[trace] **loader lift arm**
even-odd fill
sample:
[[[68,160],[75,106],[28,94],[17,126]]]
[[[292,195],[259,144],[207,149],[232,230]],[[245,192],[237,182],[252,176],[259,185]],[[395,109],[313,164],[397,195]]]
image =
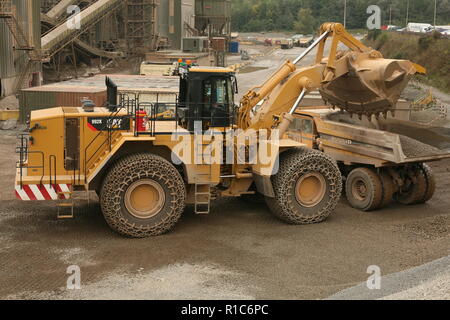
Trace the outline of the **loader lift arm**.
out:
[[[425,69],[409,61],[384,59],[380,52],[366,46],[346,31],[342,24],[336,23],[324,23],[320,29],[320,36],[305,52],[292,62],[286,61],[262,86],[253,88],[241,99],[238,117],[238,128],[245,129],[279,129],[282,135],[292,121],[291,116],[297,108],[305,95],[310,91],[319,89],[325,101],[352,114],[372,116],[387,115],[387,111],[393,111],[401,93],[414,73],[425,73]],[[318,45],[315,63],[310,67],[296,68],[298,63]],[[324,57],[325,47],[327,38],[331,38],[331,45],[328,57]],[[263,104],[252,118],[252,112],[253,108],[264,99]],[[344,52],[338,51],[339,44],[343,44],[351,50]]]

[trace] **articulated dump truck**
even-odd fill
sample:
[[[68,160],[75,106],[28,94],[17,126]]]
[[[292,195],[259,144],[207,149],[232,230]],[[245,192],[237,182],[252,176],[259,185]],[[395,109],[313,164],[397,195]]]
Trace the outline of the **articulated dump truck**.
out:
[[[435,192],[436,184],[431,168],[426,163],[450,158],[450,130],[396,119],[372,118],[364,118],[352,117],[347,113],[324,108],[315,109],[298,109],[295,114],[295,119],[286,135],[293,140],[307,144],[309,148],[319,150],[336,160],[345,179],[345,192],[350,205],[363,211],[370,211],[386,207],[394,200],[405,205],[421,204],[431,200]]]
[[[423,68],[409,61],[384,59],[380,53],[364,45],[348,33],[340,23],[326,23],[320,27],[320,36],[295,61],[287,61],[261,85],[249,90],[236,107],[234,100],[238,87],[234,72],[228,68],[190,67],[180,68],[180,88],[178,102],[173,105],[159,102],[141,103],[138,97],[117,96],[115,84],[107,80],[109,96],[107,107],[86,106],[77,108],[60,107],[32,112],[28,132],[20,137],[19,155],[15,190],[18,198],[24,200],[52,200],[58,203],[58,218],[73,218],[73,193],[79,191],[96,191],[106,221],[113,230],[127,237],[143,237],[160,235],[173,229],[187,205],[193,205],[196,214],[209,214],[211,201],[219,197],[237,197],[258,193],[263,195],[270,209],[280,220],[297,225],[323,222],[333,212],[341,196],[343,178],[338,164],[352,165],[351,148],[360,141],[368,145],[361,158],[380,153],[378,160],[394,163],[408,161],[398,147],[390,151],[391,144],[399,141],[386,140],[386,146],[380,145],[385,137],[394,140],[396,136],[379,133],[377,143],[360,139],[366,130],[347,130],[348,136],[334,134],[336,139],[352,140],[347,148],[334,153],[325,135],[334,135],[316,125],[321,139],[317,147],[304,139],[299,141],[286,136],[296,119],[295,113],[305,96],[312,91],[319,90],[326,101],[346,114],[367,117],[381,118],[394,109],[402,91],[414,74],[426,72]],[[316,47],[317,52],[313,65],[299,66],[300,61]],[[398,186],[405,182],[402,176],[407,173],[389,171]],[[407,188],[402,186],[397,198],[402,199]],[[328,40],[331,44],[329,54],[325,56],[325,45]],[[336,131],[343,130],[345,125],[337,121]],[[346,51],[337,50],[341,43],[347,47]],[[354,162],[373,165],[372,160]],[[350,160],[342,159],[340,155],[350,155]],[[422,173],[428,175],[427,167],[423,166]],[[411,178],[413,185],[419,180]]]

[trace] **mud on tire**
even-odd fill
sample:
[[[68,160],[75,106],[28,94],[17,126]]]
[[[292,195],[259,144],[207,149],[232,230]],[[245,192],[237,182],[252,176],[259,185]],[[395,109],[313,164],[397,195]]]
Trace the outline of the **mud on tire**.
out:
[[[427,182],[427,186],[426,191],[423,198],[418,202],[418,204],[422,204],[427,202],[431,200],[433,197],[436,190],[436,183],[434,175],[431,168],[427,164],[423,163],[424,164],[421,164],[419,168],[420,168],[425,176]]]
[[[109,226],[114,230],[121,234],[129,237],[138,238],[161,235],[169,231],[173,228],[180,218],[185,206],[186,191],[184,182],[180,174],[172,164],[160,157],[152,154],[145,153],[128,156],[117,161],[112,167],[104,180],[100,195],[102,212]],[[161,209],[153,216],[146,218],[137,217],[128,210],[125,204],[125,195],[130,186],[145,179],[155,184],[159,190],[163,191],[164,201],[161,201]]]
[[[381,209],[387,207],[393,201],[393,197],[395,193],[396,189],[395,183],[394,182],[392,178],[387,171],[383,170],[379,173],[380,180],[381,179],[383,191],[383,197],[381,203],[377,209]]]
[[[275,216],[284,221],[291,224],[309,224],[322,222],[327,219],[334,210],[340,199],[342,188],[342,177],[339,169],[335,161],[328,156],[318,151],[300,148],[296,148],[281,154],[279,172],[272,177],[272,181],[275,193],[275,198],[266,197],[266,201],[269,207]],[[314,174],[323,177],[326,187],[323,198],[315,205],[311,207],[307,207],[301,204],[296,195],[296,187],[301,179],[310,174]]]
[[[425,199],[427,192],[427,179],[425,174],[420,167],[414,168],[415,181],[409,181],[409,184],[406,186],[396,194],[396,200],[400,203],[406,205],[412,205],[420,203],[423,203],[423,199]]]

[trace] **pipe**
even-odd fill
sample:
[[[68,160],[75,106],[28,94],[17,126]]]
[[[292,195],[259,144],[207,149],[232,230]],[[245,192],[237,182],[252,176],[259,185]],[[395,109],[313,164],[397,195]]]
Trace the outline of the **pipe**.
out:
[[[308,89],[304,88],[294,104],[292,108],[289,113],[291,115],[293,115],[296,110],[299,106],[301,102],[305,96],[307,92],[307,90]]]

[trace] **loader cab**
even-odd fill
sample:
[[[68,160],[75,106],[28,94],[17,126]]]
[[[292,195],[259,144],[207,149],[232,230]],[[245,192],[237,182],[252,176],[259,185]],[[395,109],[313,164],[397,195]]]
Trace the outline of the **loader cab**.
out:
[[[195,123],[201,121],[203,130],[228,128],[234,124],[236,106],[234,100],[234,96],[237,92],[237,82],[233,71],[227,68],[201,67],[193,67],[181,76],[180,84],[179,109],[179,118],[183,119],[186,126],[189,131],[194,131]]]

